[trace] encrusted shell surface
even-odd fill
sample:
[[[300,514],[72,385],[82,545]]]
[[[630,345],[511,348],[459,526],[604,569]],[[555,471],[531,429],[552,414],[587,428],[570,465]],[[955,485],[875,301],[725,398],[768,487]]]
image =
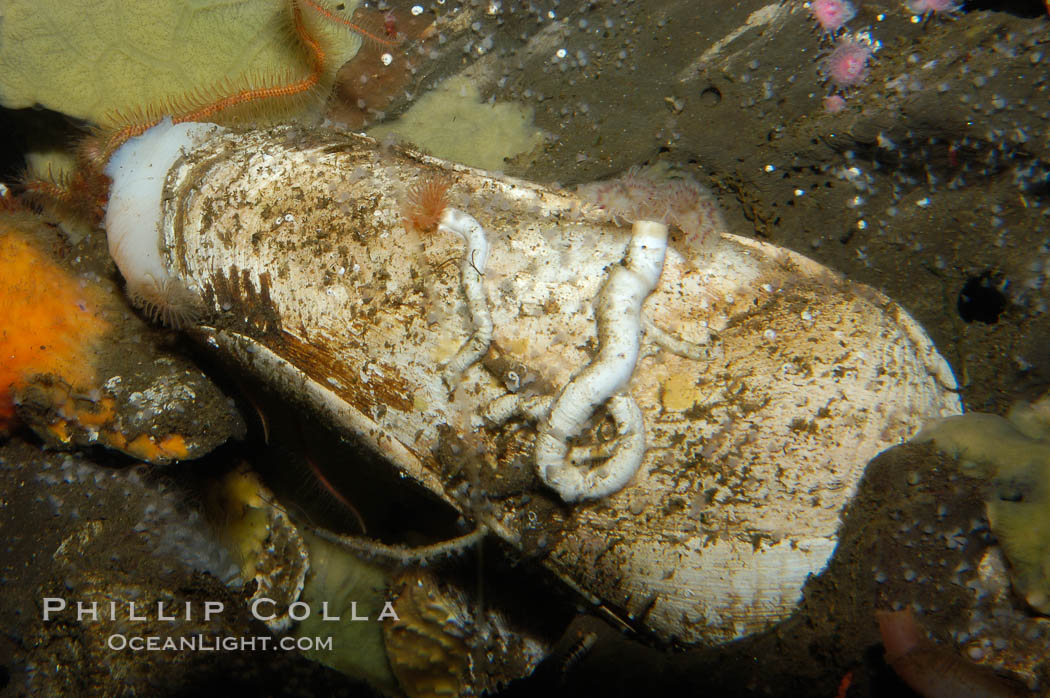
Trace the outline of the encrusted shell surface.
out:
[[[925,419],[961,412],[951,371],[920,327],[891,300],[790,251],[728,233],[702,258],[686,259],[673,235],[659,285],[643,306],[652,326],[627,389],[643,412],[647,450],[640,470],[628,486],[611,497],[567,506],[533,475],[534,424],[518,418],[499,425],[482,417],[492,401],[513,391],[554,396],[599,349],[593,304],[609,268],[621,261],[632,231],[565,192],[493,176],[345,134],[276,130],[218,134],[175,165],[167,179],[163,243],[172,272],[200,295],[212,316],[196,332],[205,341],[383,455],[390,463],[530,556],[536,556],[573,586],[659,637],[687,643],[725,642],[765,628],[793,611],[807,575],[820,572],[834,548],[840,513],[871,456],[913,435]],[[406,230],[401,220],[407,189],[423,177],[446,177],[450,205],[473,215],[487,231],[491,250],[483,284],[495,327],[493,345],[450,392],[440,369],[473,332],[458,268],[465,249],[461,238],[443,230],[427,237]],[[611,421],[600,411],[584,442],[616,438]]]
[[[433,572],[418,568],[401,571],[392,585],[398,622],[383,625],[385,646],[392,670],[405,693],[414,698],[424,696],[467,696],[492,694],[514,679],[530,675],[549,650],[547,644],[498,609],[490,608],[482,610],[460,585],[445,583]]]
[[[266,625],[276,632],[286,632],[294,623],[288,612],[289,606],[299,600],[310,565],[309,551],[298,529],[284,509],[276,504],[277,498],[245,465],[227,474],[209,493],[212,515],[228,547],[238,561],[242,582],[255,585],[249,603],[262,599],[270,600],[259,608]]]

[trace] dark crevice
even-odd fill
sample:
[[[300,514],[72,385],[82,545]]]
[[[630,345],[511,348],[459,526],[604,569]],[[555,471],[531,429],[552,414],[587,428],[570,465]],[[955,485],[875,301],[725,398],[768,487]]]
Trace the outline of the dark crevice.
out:
[[[968,323],[976,321],[988,324],[995,324],[1007,306],[1007,299],[998,287],[1001,279],[989,270],[979,275],[970,277],[966,282],[960,292],[957,303],[958,312],[963,320]]]
[[[1047,10],[1042,0],[966,0],[962,8],[964,12],[988,10],[1002,12],[1026,18],[1035,18],[1047,15]]]

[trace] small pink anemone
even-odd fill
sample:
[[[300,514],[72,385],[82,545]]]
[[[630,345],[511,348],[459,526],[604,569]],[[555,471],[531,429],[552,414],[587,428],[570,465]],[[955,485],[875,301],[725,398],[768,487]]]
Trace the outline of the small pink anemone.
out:
[[[856,9],[852,3],[847,0],[813,0],[810,5],[810,12],[820,25],[825,32],[835,32],[856,15]]]
[[[839,88],[849,88],[861,83],[868,75],[868,62],[872,55],[872,50],[869,45],[853,39],[846,38],[838,41],[833,51],[824,61],[823,70],[829,80]]]

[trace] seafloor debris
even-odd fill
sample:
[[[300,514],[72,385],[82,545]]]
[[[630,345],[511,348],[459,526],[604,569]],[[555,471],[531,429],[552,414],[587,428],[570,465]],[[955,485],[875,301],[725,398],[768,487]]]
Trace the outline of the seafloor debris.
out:
[[[1019,698],[1030,694],[1026,690],[999,677],[989,668],[973,664],[954,653],[938,646],[929,640],[910,609],[899,611],[885,611],[877,613],[879,627],[886,653],[885,660],[911,688],[925,698],[961,698],[968,695],[977,698]]]
[[[276,640],[253,618],[238,579],[238,564],[217,540],[185,489],[166,481],[160,469],[141,465],[128,468],[103,467],[77,454],[46,452],[16,435],[0,446],[0,530],[4,531],[0,570],[0,617],[4,630],[2,675],[8,689],[44,696],[155,694],[158,686],[224,686],[233,681],[241,686],[257,686],[260,694],[275,686],[308,682],[323,693],[336,694],[350,686],[360,695],[366,688],[295,653],[272,651]],[[146,642],[155,643],[157,651],[146,651]]]

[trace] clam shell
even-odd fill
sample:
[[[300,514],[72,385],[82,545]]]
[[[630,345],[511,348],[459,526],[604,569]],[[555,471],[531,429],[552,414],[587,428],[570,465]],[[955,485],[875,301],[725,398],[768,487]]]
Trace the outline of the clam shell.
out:
[[[685,643],[721,643],[764,629],[793,612],[807,576],[821,570],[835,547],[839,517],[870,457],[912,436],[926,419],[961,412],[953,375],[924,332],[904,310],[874,289],[855,284],[797,253],[727,233],[704,256],[682,256],[683,242],[672,237],[659,284],[643,305],[651,326],[627,389],[643,413],[647,451],[638,473],[622,491],[590,503],[566,505],[533,475],[534,424],[520,417],[497,423],[484,417],[496,399],[518,390],[523,395],[555,395],[598,349],[593,305],[609,268],[621,261],[632,231],[569,193],[488,174],[346,134],[280,128],[215,135],[175,164],[167,177],[162,245],[173,274],[198,293],[213,316],[194,332],[204,341],[371,447],[401,471],[526,554],[540,559],[575,588],[660,638]],[[483,286],[495,326],[492,346],[449,390],[441,370],[474,331],[458,270],[465,243],[447,230],[425,235],[406,229],[401,216],[408,189],[428,176],[448,179],[450,205],[473,215],[487,231],[491,249]],[[601,409],[584,439],[593,446],[616,437],[612,422]]]
[[[241,574],[241,582],[255,586],[248,600],[249,606],[262,598],[273,603],[262,604],[259,611],[268,627],[276,633],[286,633],[294,622],[288,611],[290,605],[299,601],[310,566],[309,550],[299,530],[283,508],[276,504],[276,496],[244,465],[224,475],[222,480],[210,489],[207,499],[212,517],[227,547],[237,560]]]
[[[537,633],[521,626],[497,609],[488,606],[482,611],[477,601],[459,585],[442,579],[432,571],[417,568],[400,571],[392,585],[398,622],[383,624],[385,647],[392,670],[404,692],[413,698],[428,696],[470,696],[491,695],[511,681],[531,674],[548,653],[550,647]]]

